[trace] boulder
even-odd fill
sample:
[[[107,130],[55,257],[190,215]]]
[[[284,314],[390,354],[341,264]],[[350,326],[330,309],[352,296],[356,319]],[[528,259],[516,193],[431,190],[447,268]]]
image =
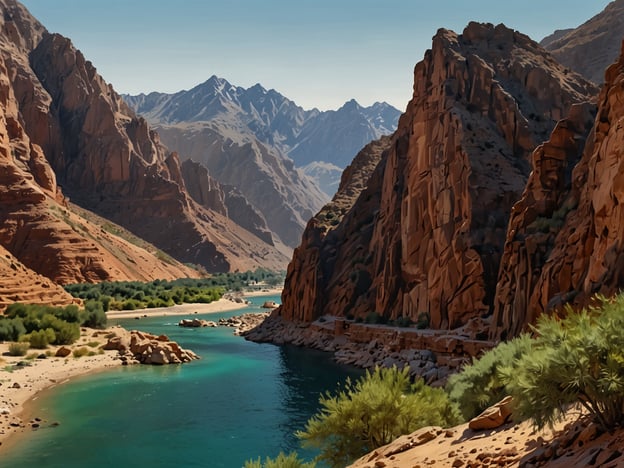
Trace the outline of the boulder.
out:
[[[479,430],[494,429],[499,427],[508,422],[512,413],[512,396],[507,396],[498,403],[488,408],[469,422],[469,428],[473,430]]]
[[[63,346],[62,346],[56,351],[55,356],[58,357],[64,357],[62,358],[69,356],[72,352],[70,348]],[[106,349],[108,348],[103,348]]]

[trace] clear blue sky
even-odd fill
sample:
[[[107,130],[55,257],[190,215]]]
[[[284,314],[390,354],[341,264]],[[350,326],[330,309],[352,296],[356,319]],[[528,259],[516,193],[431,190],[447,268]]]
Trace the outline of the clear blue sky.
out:
[[[68,36],[118,92],[135,94],[154,91],[173,92],[190,88],[214,75],[222,77],[236,85],[247,87],[259,82],[265,87],[275,89],[305,108],[335,109],[352,97],[365,106],[377,101],[387,101],[403,111],[412,93],[413,67],[423,56],[438,28],[442,27],[460,32],[470,20],[505,24],[538,40],[558,29],[577,27],[608,5],[609,0],[525,1],[485,0],[221,0],[101,0],[22,0],[23,4],[51,31]]]

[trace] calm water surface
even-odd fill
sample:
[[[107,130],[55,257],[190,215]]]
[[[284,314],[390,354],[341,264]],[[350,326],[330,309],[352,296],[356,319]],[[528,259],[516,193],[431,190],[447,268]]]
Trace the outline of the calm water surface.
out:
[[[115,320],[126,328],[138,328],[156,334],[163,333],[201,356],[201,360],[180,366],[138,366],[122,367],[75,380],[39,399],[35,414],[47,421],[60,421],[59,427],[41,429],[24,437],[24,442],[0,460],[1,467],[81,467],[241,467],[246,459],[277,455],[280,450],[288,451],[300,449],[294,434],[318,408],[318,397],[321,392],[332,390],[348,376],[357,377],[362,371],[334,364],[328,354],[294,347],[277,347],[272,345],[251,343],[233,335],[230,328],[185,329],[177,326],[178,317]],[[243,311],[258,311],[265,300],[280,300],[279,295],[251,298],[255,305]],[[243,313],[236,311],[209,315],[211,320]],[[312,458],[313,454],[299,450],[304,458]]]

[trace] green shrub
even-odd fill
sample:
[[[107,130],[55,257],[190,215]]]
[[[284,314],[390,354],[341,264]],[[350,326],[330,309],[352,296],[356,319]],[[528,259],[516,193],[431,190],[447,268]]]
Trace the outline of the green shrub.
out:
[[[25,356],[30,346],[31,345],[27,342],[14,342],[9,344],[9,348],[8,351],[10,356]]]
[[[102,329],[106,327],[107,320],[105,312],[102,303],[97,301],[87,301],[85,304],[85,309],[81,323],[81,325],[91,328],[98,329]]]
[[[26,329],[24,326],[23,321],[20,317],[12,318],[0,317],[0,341],[18,341],[20,337],[26,333]]]
[[[75,358],[79,358],[85,356],[89,354],[89,349],[85,347],[82,347],[74,349],[72,353]]]
[[[461,372],[450,376],[446,387],[450,398],[461,410],[463,417],[468,420],[479,414],[485,409],[503,399],[508,393],[506,387],[510,371],[504,373],[504,369],[515,369],[519,359],[531,349],[532,341],[528,335],[523,335],[513,340],[500,344],[486,353],[480,358],[473,358],[472,364],[464,367]]]
[[[29,342],[31,347],[35,349],[45,349],[48,345],[56,341],[56,336],[55,331],[51,328],[45,328],[47,329],[36,330],[31,332],[28,336]]]
[[[299,459],[296,452],[292,452],[286,456],[282,451],[275,459],[267,457],[264,463],[262,463],[261,459],[246,461],[243,468],[315,468],[316,464],[312,461],[307,463]]]
[[[400,316],[402,317],[398,317],[395,321],[395,325],[399,327],[409,327],[412,323],[411,319],[409,317],[405,316]]]
[[[419,428],[430,425],[450,426],[460,421],[457,408],[451,403],[443,389],[428,387],[421,379],[411,384],[408,368],[401,370],[394,368],[378,368],[353,383],[349,380],[335,395],[327,394],[320,397],[321,410],[308,421],[304,430],[296,433],[302,441],[303,446],[321,449],[318,459],[328,463],[333,467],[345,466],[355,459],[372,450],[390,442],[400,435],[409,433]]]
[[[416,328],[419,329],[425,329],[429,327],[430,323],[430,316],[428,312],[420,312],[418,315],[416,324]]]
[[[552,424],[562,416],[562,412],[572,403],[579,403],[587,409],[604,430],[609,431],[623,424],[624,418],[624,296],[620,295],[613,300],[599,298],[600,306],[587,308],[577,314],[568,306],[565,319],[543,316],[539,319],[535,330],[537,335],[530,353],[526,353],[519,361],[516,369],[508,372],[507,378],[510,382],[508,388],[515,401],[515,411],[519,416],[533,419],[538,427]]]
[[[367,315],[364,320],[364,323],[373,324],[386,324],[387,322],[387,318],[383,316],[383,315],[373,311],[372,311],[367,314]]]

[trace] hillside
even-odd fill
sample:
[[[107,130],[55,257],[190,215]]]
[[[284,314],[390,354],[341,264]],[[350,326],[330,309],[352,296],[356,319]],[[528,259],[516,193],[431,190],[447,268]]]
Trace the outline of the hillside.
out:
[[[2,123],[3,192],[0,207],[4,220],[0,242],[26,266],[59,282],[96,281],[106,279],[145,279],[196,275],[194,271],[169,258],[200,265],[210,271],[244,270],[261,266],[276,269],[283,268],[287,256],[210,207],[198,206],[187,193],[181,176],[178,156],[167,149],[143,119],[137,117],[67,38],[50,33],[15,0],[1,0],[0,5],[4,13],[0,23],[1,111],[4,117]],[[78,217],[68,205],[68,199],[83,208],[94,212],[155,245],[166,254],[136,248]]]
[[[603,11],[578,27],[562,31],[558,31],[542,40],[541,43],[559,62],[597,84],[602,84],[604,80],[604,70],[618,58],[621,42],[624,35],[624,0],[615,0],[608,4]]]

